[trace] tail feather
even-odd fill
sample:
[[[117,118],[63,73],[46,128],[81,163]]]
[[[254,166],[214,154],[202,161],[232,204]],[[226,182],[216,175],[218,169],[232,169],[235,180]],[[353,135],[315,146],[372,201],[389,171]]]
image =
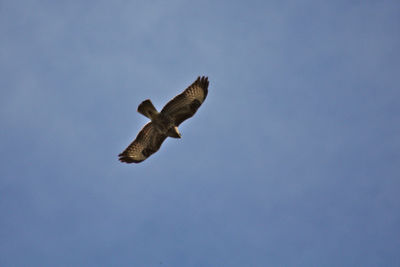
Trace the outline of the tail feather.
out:
[[[138,106],[138,110],[137,111],[143,115],[151,119],[153,119],[158,113],[158,112],[152,103],[149,99],[148,99],[144,101]]]

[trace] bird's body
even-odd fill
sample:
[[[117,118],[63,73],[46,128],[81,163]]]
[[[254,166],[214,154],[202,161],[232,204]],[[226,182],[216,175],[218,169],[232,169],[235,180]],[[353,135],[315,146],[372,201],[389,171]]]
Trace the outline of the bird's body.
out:
[[[144,160],[159,149],[163,141],[168,137],[181,138],[181,136],[177,127],[185,120],[193,116],[197,110],[204,101],[208,93],[208,78],[203,76],[198,78],[194,83],[181,93],[168,102],[159,113],[149,99],[144,101],[138,106],[138,112],[151,119],[151,122],[147,123],[139,133],[136,138],[119,156],[120,161],[128,163],[138,163]]]
[[[177,127],[174,123],[173,119],[168,115],[161,113],[159,113],[152,121],[155,128],[160,134],[164,134],[168,136],[176,138],[180,138],[180,134],[176,132]]]

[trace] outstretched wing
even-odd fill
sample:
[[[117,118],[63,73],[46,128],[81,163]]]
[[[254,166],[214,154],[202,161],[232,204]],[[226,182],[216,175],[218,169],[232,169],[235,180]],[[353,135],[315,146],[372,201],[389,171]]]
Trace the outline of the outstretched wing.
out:
[[[146,159],[158,150],[163,142],[167,136],[162,134],[155,130],[151,122],[148,122],[138,134],[135,140],[119,155],[119,159],[121,162],[132,163],[138,163]]]
[[[193,116],[204,101],[207,95],[208,91],[208,87],[209,83],[208,78],[203,76],[204,77],[198,77],[196,81],[192,84],[180,94],[176,96],[165,105],[161,112],[170,116],[174,121],[174,125],[178,126],[185,120]]]

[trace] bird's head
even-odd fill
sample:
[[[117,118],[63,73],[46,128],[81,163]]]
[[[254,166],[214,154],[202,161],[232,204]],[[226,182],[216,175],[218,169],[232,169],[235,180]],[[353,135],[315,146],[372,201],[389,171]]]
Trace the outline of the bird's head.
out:
[[[175,138],[181,138],[181,135],[177,127],[175,126],[169,129],[167,135],[168,133],[168,136]]]

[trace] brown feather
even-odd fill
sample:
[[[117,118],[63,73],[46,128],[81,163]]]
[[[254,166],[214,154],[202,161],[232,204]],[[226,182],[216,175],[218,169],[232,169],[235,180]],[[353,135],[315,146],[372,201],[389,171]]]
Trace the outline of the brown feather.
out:
[[[166,104],[159,114],[150,100],[146,100],[141,103],[138,108],[138,112],[155,121],[146,124],[138,134],[134,141],[119,155],[119,159],[121,162],[132,163],[139,163],[146,159],[154,153],[159,150],[168,133],[172,136],[169,132],[171,123],[174,126],[178,126],[184,121],[193,116],[204,101],[207,96],[209,82],[207,77],[203,76],[198,78],[191,85],[180,94],[176,96]],[[168,122],[163,122],[162,118],[167,119]],[[178,132],[176,137],[180,137]],[[165,131],[161,129],[167,129],[166,133]]]
[[[151,155],[157,151],[158,151],[167,136],[159,133],[155,130],[151,122],[148,122],[138,134],[135,140],[119,155],[119,159],[121,162],[132,163],[138,163],[146,159]]]
[[[208,87],[209,83],[208,78],[203,76],[204,77],[198,77],[197,80],[181,93],[168,102],[164,107],[161,112],[168,115],[173,118],[176,126],[178,126],[185,120],[193,116],[204,101],[207,96],[208,92]]]

